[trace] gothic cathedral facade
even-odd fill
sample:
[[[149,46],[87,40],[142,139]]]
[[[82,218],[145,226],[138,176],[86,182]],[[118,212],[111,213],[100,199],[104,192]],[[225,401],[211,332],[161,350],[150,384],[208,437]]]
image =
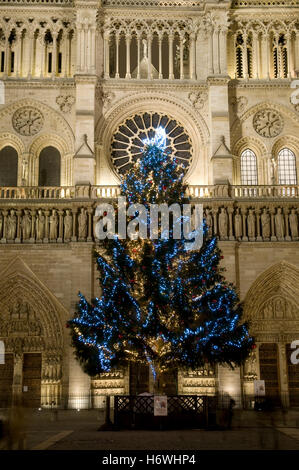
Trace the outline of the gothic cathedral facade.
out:
[[[213,395],[218,392],[235,396],[241,406],[250,407],[254,394],[254,379],[265,380],[266,394],[276,397],[286,406],[299,406],[299,367],[290,362],[291,343],[299,338],[299,239],[298,232],[299,188],[297,178],[299,166],[299,96],[296,92],[299,73],[299,0],[258,0],[0,0],[0,340],[5,344],[5,364],[0,365],[0,402],[10,402],[13,396],[22,393],[29,406],[101,407],[105,396],[151,390],[151,380],[142,371],[122,370],[91,379],[83,373],[73,354],[66,322],[73,314],[79,289],[89,299],[98,295],[97,274],[92,254],[95,245],[94,214],[98,201],[108,201],[117,196],[121,175],[140,154],[140,141],[162,125],[166,131],[171,154],[187,166],[186,179],[193,200],[202,203],[211,232],[218,236],[227,278],[237,286],[256,345],[243,367],[233,370],[221,367],[178,373],[178,394]]]

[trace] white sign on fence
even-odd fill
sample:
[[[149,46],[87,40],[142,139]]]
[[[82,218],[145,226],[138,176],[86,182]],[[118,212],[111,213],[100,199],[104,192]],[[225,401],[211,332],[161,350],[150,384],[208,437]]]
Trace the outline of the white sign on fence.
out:
[[[254,383],[254,390],[255,396],[265,396],[265,381],[263,380],[255,380]]]
[[[154,416],[167,416],[168,412],[167,407],[167,396],[154,396]]]

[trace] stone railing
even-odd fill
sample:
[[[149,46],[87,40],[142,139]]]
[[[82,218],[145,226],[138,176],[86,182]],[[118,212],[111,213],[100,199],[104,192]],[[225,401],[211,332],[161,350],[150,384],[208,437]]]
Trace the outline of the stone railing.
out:
[[[131,7],[136,8],[168,8],[203,8],[203,0],[103,0],[101,4],[105,7],[112,8],[110,7],[118,8],[123,7],[127,8]]]
[[[112,199],[117,197],[120,193],[120,188],[116,185],[103,185],[99,186],[85,185],[86,186],[79,185],[75,186],[39,187],[36,186],[32,187],[0,187],[0,200],[23,199],[29,200],[74,199],[90,199],[94,200],[101,199]],[[193,199],[222,199],[222,198],[235,200],[246,199],[254,200],[275,199],[290,199],[299,198],[299,186],[295,185],[272,185],[246,186],[236,185],[232,186],[228,185],[189,185],[187,193]]]
[[[47,200],[25,200],[20,199],[0,201],[0,244],[18,244],[88,242],[96,242],[95,228],[98,219],[95,215],[96,207],[101,202],[89,199],[65,200],[61,198],[55,201]],[[279,201],[269,200],[240,200],[220,199],[211,199],[199,200],[204,205],[204,214],[209,230],[210,235],[217,235],[221,241],[256,242],[279,242],[298,241],[298,223],[299,205],[298,201],[287,198]]]
[[[45,5],[50,6],[48,5],[61,6],[73,6],[73,0],[0,0],[0,6],[3,5],[10,5],[15,7],[17,5],[21,5],[23,6],[28,4],[29,5]]]

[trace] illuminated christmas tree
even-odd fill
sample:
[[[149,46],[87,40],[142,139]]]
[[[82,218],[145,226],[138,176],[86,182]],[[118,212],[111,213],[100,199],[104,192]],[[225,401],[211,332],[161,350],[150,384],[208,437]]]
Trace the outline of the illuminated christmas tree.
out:
[[[191,203],[186,194],[187,186],[183,184],[184,168],[165,151],[165,137],[162,131],[153,140],[145,142],[143,157],[124,175],[121,186],[121,194],[126,197],[127,204],[142,204],[136,211],[126,216],[127,224],[134,223],[133,238],[121,239],[117,236],[100,241],[96,253],[97,266],[100,273],[99,281],[102,291],[101,297],[93,300],[91,305],[81,293],[77,314],[69,323],[77,356],[86,372],[92,375],[110,371],[131,361],[149,364],[155,378],[165,371],[175,368],[199,368],[207,364],[217,364],[239,365],[247,357],[253,342],[248,333],[247,325],[241,322],[242,308],[234,286],[226,281],[219,265],[222,257],[215,237],[209,239],[205,224],[192,233],[194,238],[198,230],[203,230],[203,244],[199,250],[190,249],[190,239],[183,236],[183,227],[187,220],[182,209],[179,215],[173,213],[167,238],[160,225],[153,240],[149,214],[141,224],[140,214],[144,207],[148,215],[153,204],[178,204],[180,208]],[[106,212],[101,219],[103,226]],[[177,236],[179,229],[181,237]]]

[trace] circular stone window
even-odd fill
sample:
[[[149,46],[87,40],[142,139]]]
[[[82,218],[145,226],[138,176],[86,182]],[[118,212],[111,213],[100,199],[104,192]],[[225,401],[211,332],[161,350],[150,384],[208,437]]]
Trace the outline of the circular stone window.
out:
[[[164,114],[156,113],[145,113],[143,114],[137,114],[127,119],[119,125],[112,138],[111,150],[112,160],[118,173],[122,174],[129,170],[132,165],[137,159],[142,158],[142,154],[144,147],[143,139],[154,139],[157,128],[161,127],[165,130],[166,136],[166,147],[165,151],[169,153],[169,158],[175,158],[178,163],[183,165],[187,169],[190,165],[192,158],[192,146],[190,138],[182,125],[176,120]]]

